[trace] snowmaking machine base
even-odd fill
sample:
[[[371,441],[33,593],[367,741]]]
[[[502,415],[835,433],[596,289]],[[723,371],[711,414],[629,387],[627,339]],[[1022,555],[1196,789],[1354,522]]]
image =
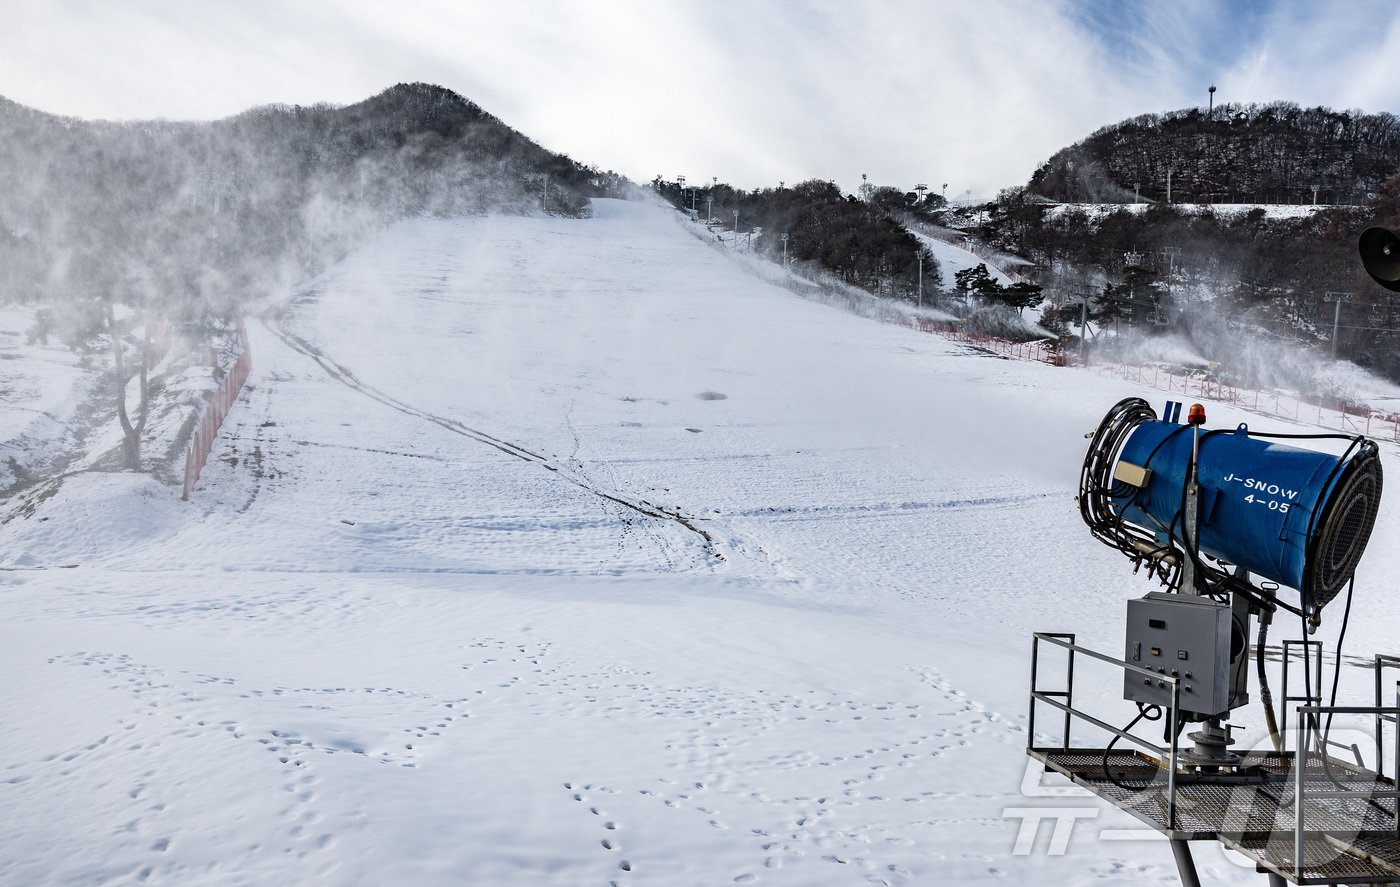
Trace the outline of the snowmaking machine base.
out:
[[[1226,766],[1188,763],[1189,753],[1173,745],[1158,746],[1110,725],[1074,706],[1074,657],[1085,656],[1124,668],[1125,675],[1134,675],[1135,666],[1075,644],[1073,635],[1037,633],[1034,640],[1030,736],[1035,737],[1037,708],[1045,705],[1063,714],[1063,743],[1058,746],[1027,746],[1028,755],[1059,775],[1128,813],[1171,841],[1184,887],[1200,885],[1187,841],[1214,841],[1250,859],[1272,884],[1400,884],[1400,822],[1395,778],[1363,767],[1359,747],[1345,746],[1352,760],[1310,751],[1299,768],[1296,751],[1267,749],[1232,752],[1234,762]],[[1316,747],[1317,720],[1331,714],[1359,716],[1372,720],[1376,761],[1390,759],[1392,775],[1400,765],[1400,740],[1393,736],[1387,750],[1382,725],[1395,724],[1400,705],[1381,706],[1382,673],[1400,665],[1400,658],[1379,655],[1375,661],[1376,705],[1364,707],[1300,705],[1293,732],[1295,749]],[[1074,720],[1083,720],[1140,747],[1134,749],[1073,746],[1070,737]],[[1063,684],[1053,688],[1037,686],[1042,643],[1067,652]]]

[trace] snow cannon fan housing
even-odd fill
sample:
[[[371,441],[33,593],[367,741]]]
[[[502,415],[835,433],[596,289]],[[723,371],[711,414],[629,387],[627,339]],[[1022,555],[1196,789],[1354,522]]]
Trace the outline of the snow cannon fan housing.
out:
[[[1110,410],[1094,435],[1081,473],[1079,510],[1094,536],[1140,564],[1147,563],[1167,586],[1180,584],[1183,560],[1191,558],[1200,582],[1225,581],[1225,564],[1298,591],[1306,614],[1313,619],[1350,581],[1373,530],[1382,490],[1382,469],[1375,443],[1363,437],[1353,438],[1342,456],[1280,444],[1250,433],[1244,423],[1233,429],[1195,430],[1191,424],[1178,424],[1179,404],[1168,403],[1166,420],[1161,420],[1144,400],[1129,397]],[[1198,486],[1197,529],[1193,532],[1184,518],[1193,463]],[[1218,563],[1206,565],[1201,554]]]

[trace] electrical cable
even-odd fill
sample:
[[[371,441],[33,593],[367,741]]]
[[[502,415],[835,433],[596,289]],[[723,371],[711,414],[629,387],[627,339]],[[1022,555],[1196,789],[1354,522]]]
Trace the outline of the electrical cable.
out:
[[[1117,734],[1109,741],[1102,757],[1102,770],[1105,777],[1112,784],[1125,790],[1136,792],[1144,791],[1150,788],[1152,780],[1148,780],[1148,785],[1136,786],[1121,782],[1113,776],[1109,768],[1109,757],[1114,746],[1121,737],[1128,733],[1142,720],[1157,721],[1163,718],[1164,712],[1161,705],[1138,703],[1139,713]]]
[[[1343,646],[1349,621],[1355,581],[1354,575],[1349,582],[1342,620],[1336,644],[1333,685],[1330,696],[1329,707],[1336,707],[1343,652]],[[1333,713],[1329,711],[1324,736],[1325,742],[1327,732],[1330,732]]]
[[[1355,581],[1353,576],[1348,585],[1347,594],[1342,623],[1339,632],[1336,647],[1333,682],[1329,703],[1329,708],[1335,708],[1338,694],[1344,640],[1348,626]],[[1325,723],[1321,728],[1319,752],[1324,774],[1336,789],[1346,791],[1347,789],[1332,771],[1330,756],[1327,751],[1334,712],[1329,711]],[[1389,818],[1393,814],[1375,799],[1368,795],[1365,799],[1367,804]],[[1319,687],[1319,700],[1321,695],[1321,687]]]

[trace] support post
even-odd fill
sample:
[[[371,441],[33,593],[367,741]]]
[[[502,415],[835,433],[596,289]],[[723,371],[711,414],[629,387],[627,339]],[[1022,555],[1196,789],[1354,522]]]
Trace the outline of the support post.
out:
[[[1187,841],[1180,839],[1172,839],[1170,843],[1183,887],[1202,887],[1189,846]]]

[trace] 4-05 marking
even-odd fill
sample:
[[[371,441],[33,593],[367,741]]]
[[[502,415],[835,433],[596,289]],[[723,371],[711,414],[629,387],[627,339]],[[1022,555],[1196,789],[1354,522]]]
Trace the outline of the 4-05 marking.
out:
[[[1266,505],[1271,510],[1277,511],[1282,514],[1286,514],[1289,510],[1291,504],[1272,499],[1256,498],[1255,494],[1250,494],[1245,497],[1244,501],[1248,503],[1255,504]]]

